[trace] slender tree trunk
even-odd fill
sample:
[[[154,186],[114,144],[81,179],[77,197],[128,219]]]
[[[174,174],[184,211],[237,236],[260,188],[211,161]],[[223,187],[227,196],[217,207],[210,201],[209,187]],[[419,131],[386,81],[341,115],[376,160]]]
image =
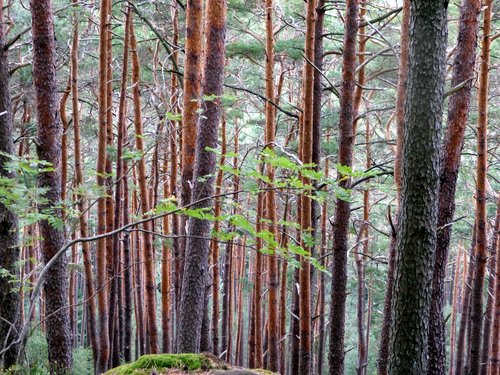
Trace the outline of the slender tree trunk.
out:
[[[399,205],[401,185],[401,173],[402,151],[404,132],[404,121],[406,93],[409,59],[409,38],[410,16],[410,0],[403,0],[402,20],[401,29],[401,42],[400,40],[401,52],[399,62],[398,82],[396,98],[396,152],[394,170],[394,177],[398,193],[398,204],[397,213],[399,210]],[[396,238],[397,234],[395,230],[391,230],[391,236],[389,246],[387,279],[386,286],[386,292],[384,302],[384,310],[381,331],[377,365],[377,375],[388,375],[390,335],[390,328],[392,324],[392,307],[393,289],[396,260]]]
[[[162,242],[162,263],[161,275],[162,319],[162,350],[164,354],[170,352],[170,338],[171,334],[170,329],[170,309],[171,305],[170,298],[170,254],[171,250],[169,244],[165,241]],[[163,233],[167,236],[170,232],[169,219],[166,215],[163,219]],[[166,149],[164,155],[163,174],[167,177],[168,169],[168,153]],[[164,199],[168,199],[169,195],[169,184],[166,178],[163,184],[163,193]]]
[[[61,177],[60,173],[61,159],[61,141],[62,131],[61,124],[56,112],[57,104],[56,47],[54,32],[52,5],[51,0],[40,0],[31,4],[33,45],[33,74],[37,114],[37,152],[39,160],[43,160],[51,163],[54,170],[41,173],[38,178],[38,185],[46,191],[45,195],[46,201],[38,207],[41,213],[48,208],[52,211],[51,215],[57,219],[62,220],[62,210],[55,207],[60,204],[61,194]],[[69,320],[68,300],[67,260],[63,255],[52,267],[44,284],[44,294],[46,302],[46,310],[45,323],[48,346],[49,360],[51,372],[58,373],[70,372],[72,362],[72,344]],[[63,247],[65,240],[63,230],[50,224],[48,220],[41,220],[40,225],[40,234],[43,239],[41,246],[44,262],[49,262],[56,253]]]
[[[123,254],[124,262],[123,266],[124,270],[124,299],[125,303],[124,312],[124,360],[131,363],[132,357],[132,315],[134,294],[133,291],[133,268],[131,248],[130,234],[126,232],[123,241]],[[129,216],[129,200],[128,177],[126,173],[123,178],[123,225],[127,225],[130,221]],[[123,162],[123,171],[129,170],[125,159]],[[128,137],[124,134],[124,140]]]
[[[495,304],[493,318],[493,323],[490,362],[490,375],[500,375],[500,250],[499,246],[500,240],[500,197],[497,201],[497,211],[492,243],[492,252],[496,251],[495,285],[494,291],[495,295]]]
[[[314,43],[316,0],[308,0],[306,7],[306,29],[305,56],[308,61],[305,62],[303,73],[303,117],[300,141],[301,145],[301,160],[303,164],[312,164],[313,150],[313,129],[314,97],[314,68],[310,62],[314,60]],[[305,374],[310,372],[312,368],[311,333],[311,274],[310,263],[303,255],[300,260],[299,280],[300,290],[299,294],[300,302],[300,338],[299,361],[299,372]],[[306,252],[310,253],[312,249],[310,242],[304,237],[312,234],[312,200],[308,195],[304,194],[299,197],[301,204],[301,216],[300,220],[301,236],[301,246]],[[306,186],[311,185],[311,180],[305,176],[301,176],[302,183]]]
[[[344,374],[344,346],[345,324],[346,288],[347,274],[347,252],[350,215],[350,202],[337,199],[333,228],[334,243],[333,248],[333,272],[331,298],[330,319],[332,323],[330,333],[330,349],[329,358],[331,375]],[[354,99],[356,80],[356,42],[358,27],[358,0],[348,0],[346,5],[345,28],[343,51],[342,83],[340,101],[340,127],[338,162],[343,166],[351,167],[354,139],[353,131],[355,114]],[[339,184],[340,188],[348,189],[350,185],[350,179],[344,178]],[[339,174],[339,178],[344,177]]]
[[[487,133],[488,111],[488,97],[491,41],[491,25],[493,1],[489,0],[486,3],[486,8],[483,17],[483,36],[479,78],[478,95],[477,152],[478,154],[476,176],[476,196],[477,243],[476,260],[476,269],[474,279],[473,291],[471,298],[472,309],[471,316],[471,335],[470,374],[479,374],[480,366],[481,340],[481,334],[483,318],[483,294],[487,257],[488,259],[487,248],[486,191],[487,169]]]
[[[446,365],[446,337],[443,310],[445,301],[444,296],[444,291],[447,263],[452,226],[448,224],[453,220],[455,208],[455,193],[461,153],[468,116],[472,81],[468,85],[450,98],[448,109],[448,124],[444,140],[441,165],[439,198],[438,225],[437,241],[433,278],[431,316],[429,330],[429,375],[444,375]],[[452,81],[452,88],[474,76],[474,72],[478,26],[478,16],[482,1],[475,0],[462,2],[457,48],[455,52],[454,69]]]
[[[225,52],[225,28],[227,5],[226,1],[208,0],[207,7],[205,70],[203,81],[203,93],[205,97],[216,95],[213,100],[205,101],[203,105],[204,115],[200,120],[197,133],[195,162],[193,176],[193,199],[197,200],[210,197],[214,190],[214,181],[213,174],[216,168],[215,154],[206,148],[217,149],[218,127],[221,117],[221,98],[223,87]],[[198,352],[200,347],[200,333],[203,317],[208,267],[209,240],[205,239],[210,230],[210,222],[193,217],[189,221],[185,264],[182,287],[179,320],[178,345],[179,352]],[[211,207],[213,203],[207,200],[193,206],[193,209],[202,209]]]
[[[143,237],[144,241],[144,264],[146,284],[145,289],[147,309],[147,328],[150,350],[151,353],[155,354],[159,353],[158,340],[158,333],[156,313],[156,290],[154,254],[154,248],[150,232],[152,228],[150,222],[144,222],[143,227],[144,233]],[[133,23],[131,23],[130,38],[130,44],[131,52],[133,93],[135,134],[136,148],[144,155],[143,134],[140,83],[140,65],[137,48],[137,43]],[[144,156],[137,163],[139,189],[141,204],[141,211],[144,216],[148,213],[149,209],[148,193],[146,183],[146,168]]]
[[[268,362],[267,369],[274,372],[278,371],[279,367],[279,350],[278,345],[279,337],[278,314],[278,290],[279,286],[278,269],[278,257],[275,253],[276,249],[272,247],[268,249],[270,253],[268,257]],[[274,100],[275,96],[274,91],[274,41],[273,18],[273,0],[265,0],[266,22],[266,50],[265,83],[266,97],[270,100]],[[265,199],[266,203],[265,218],[268,223],[267,230],[272,234],[274,239],[277,239],[276,221],[276,199],[274,189],[269,189],[266,193]],[[275,122],[275,110],[269,101],[266,101],[266,109],[265,144],[267,149],[273,150],[276,129]],[[272,165],[266,164],[266,175],[272,185],[274,179],[275,171]]]
[[[450,352],[449,371],[449,375],[454,375],[454,358],[456,339],[456,326],[459,297],[460,265],[461,267],[462,253],[463,248],[459,245],[458,253],[456,257],[455,264],[455,270],[453,280],[453,293],[452,312],[450,334]],[[464,255],[464,266],[466,261],[465,258],[465,252]]]
[[[481,374],[488,375],[489,371],[491,367],[490,362],[490,354],[492,346],[491,340],[493,335],[493,325],[495,302],[495,273],[497,253],[497,246],[498,232],[500,229],[500,210],[497,206],[497,213],[493,230],[491,244],[489,252],[488,271],[487,306],[485,312],[485,321],[482,334],[481,372]]]
[[[75,175],[75,185],[78,187],[83,185],[83,166],[81,150],[80,115],[79,114],[79,91],[78,84],[79,80],[78,53],[79,38],[78,23],[75,14],[74,23],[73,36],[71,54],[71,68],[72,74],[71,91],[72,99],[74,151]],[[94,364],[97,364],[99,353],[99,337],[97,331],[96,315],[95,292],[90,245],[88,242],[83,242],[82,246],[85,280],[85,287],[87,303],[88,315],[87,319],[89,328],[88,333],[93,352]],[[83,238],[88,237],[87,205],[84,197],[78,197],[78,209],[81,213],[79,220],[80,230],[80,236]]]
[[[219,351],[219,290],[220,286],[219,277],[219,243],[218,238],[213,238],[211,243],[212,266],[213,264],[212,275],[212,348],[213,354],[218,355]],[[226,132],[226,122],[223,117],[222,123],[221,136],[222,136],[221,151],[221,156],[218,164],[222,167],[224,165],[227,151]],[[223,170],[219,169],[216,180],[215,189],[215,194],[216,196],[220,194],[222,190],[223,176]],[[219,197],[215,199],[214,210],[214,216],[218,218],[221,214],[221,198]],[[213,233],[218,233],[220,230],[220,221],[215,221]]]
[[[8,58],[8,52],[5,47],[6,37],[4,30],[3,0],[0,0],[0,82],[0,113],[4,113],[0,118],[0,178],[14,178],[14,175],[4,166],[9,160],[8,155],[14,155],[13,130],[11,107],[10,80]],[[7,369],[16,363],[18,351],[18,345],[12,343],[16,338],[16,331],[20,323],[20,316],[21,300],[19,294],[14,290],[18,287],[18,283],[11,283],[10,277],[0,277],[0,315],[2,319],[0,323],[0,351],[10,345],[10,349],[0,356],[0,367]],[[0,202],[0,268],[6,270],[13,276],[17,275],[17,263],[20,255],[18,245],[18,222],[16,214]]]
[[[99,126],[98,139],[97,174],[97,184],[100,188],[105,186],[106,146],[107,124],[107,51],[108,46],[107,39],[108,36],[109,0],[102,0],[100,6],[99,52],[99,76],[98,119]],[[104,238],[97,241],[97,248],[96,252],[97,264],[97,279],[99,314],[99,357],[95,372],[105,372],[108,368],[108,360],[110,352],[109,333],[108,304],[107,269],[106,246],[108,240]],[[106,198],[102,195],[98,200],[97,235],[104,234],[106,230]]]
[[[391,350],[389,372],[394,375],[425,374],[428,368],[427,349],[428,329],[431,301],[433,260],[435,249],[437,232],[439,161],[439,135],[444,95],[445,58],[447,38],[447,1],[436,1],[431,3],[426,1],[411,0],[410,47],[409,52],[410,60],[404,122],[404,130],[401,197],[398,221],[397,254],[393,301],[393,319],[391,333]]]
[[[455,375],[462,375],[464,372],[464,367],[466,363],[466,341],[467,327],[469,319],[471,296],[471,286],[473,278],[475,265],[474,264],[474,260],[476,248],[476,225],[474,225],[468,264],[467,276],[465,279],[465,273],[466,263],[464,260],[464,277],[462,301],[462,310],[457,340],[455,371]]]

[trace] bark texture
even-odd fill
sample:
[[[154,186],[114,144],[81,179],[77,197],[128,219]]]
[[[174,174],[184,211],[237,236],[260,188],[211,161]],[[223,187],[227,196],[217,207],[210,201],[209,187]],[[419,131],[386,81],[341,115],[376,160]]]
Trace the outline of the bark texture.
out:
[[[330,337],[330,349],[329,358],[331,375],[344,374],[344,355],[345,318],[346,300],[347,264],[348,238],[350,215],[350,203],[337,198],[333,226],[333,236],[334,240],[333,251],[333,273],[331,295],[330,320],[336,324],[331,324]],[[338,163],[343,166],[351,167],[354,142],[354,135],[353,131],[355,115],[354,100],[356,81],[356,52],[359,4],[358,0],[348,0],[346,4],[345,29],[343,48],[343,55],[342,82],[340,100],[340,125]],[[350,185],[350,178],[344,178],[338,183],[341,188],[348,189]],[[339,173],[339,178],[345,177]]]
[[[0,202],[0,268],[8,271],[11,275],[0,277],[0,323],[0,351],[10,346],[10,349],[0,356],[0,368],[6,369],[15,364],[17,359],[18,345],[12,342],[17,338],[16,334],[20,321],[20,311],[21,303],[19,294],[14,290],[18,287],[18,283],[11,283],[11,276],[17,279],[17,270],[16,263],[21,255],[18,245],[18,222],[16,214]],[[6,155],[14,155],[13,131],[10,88],[10,81],[8,61],[8,53],[5,47],[6,40],[4,31],[3,0],[0,0],[0,83],[0,114],[0,153],[0,177],[7,178],[12,178],[16,176],[5,167],[9,159]]]
[[[213,195],[214,187],[214,175],[216,164],[216,155],[206,148],[217,149],[218,127],[221,117],[221,97],[223,90],[223,79],[224,73],[226,21],[227,4],[225,0],[208,0],[207,11],[205,69],[203,81],[203,96],[214,98],[203,102],[204,117],[200,119],[197,130],[197,136],[192,200],[196,201]],[[208,268],[209,242],[207,236],[210,231],[210,222],[206,220],[191,218],[188,225],[188,237],[186,249],[186,259],[183,277],[179,316],[178,347],[178,352],[198,352],[200,348],[201,330],[202,325]],[[202,209],[212,207],[213,201],[206,200],[201,203],[195,204],[192,209]]]
[[[60,204],[61,194],[61,146],[62,128],[58,113],[56,64],[56,44],[54,34],[52,5],[51,0],[31,1],[33,45],[33,74],[37,115],[37,155],[40,160],[49,161],[52,165],[53,171],[43,172],[38,176],[38,185],[42,188],[47,190],[45,194],[46,202],[38,207],[40,212],[47,213],[59,220],[63,218],[61,209],[55,208]],[[72,341],[70,329],[68,302],[67,257],[63,255],[58,260],[47,275],[43,290],[45,299],[45,325],[48,348],[49,360],[51,372],[62,374],[70,371],[72,363]],[[42,238],[41,249],[45,264],[63,247],[65,240],[63,230],[50,224],[48,220],[41,220],[40,225],[40,234]]]
[[[389,373],[396,375],[426,374],[428,368],[427,345],[429,317],[430,313],[433,261],[436,243],[436,235],[439,171],[439,135],[443,106],[445,56],[447,37],[447,1],[428,1],[412,0],[411,5],[410,30],[409,71],[405,110],[401,197],[398,224],[396,270],[392,308],[393,312],[389,366]]]
[[[446,271],[452,227],[448,224],[452,222],[455,209],[455,194],[461,154],[469,111],[470,96],[472,80],[465,87],[450,98],[448,109],[448,123],[442,149],[439,196],[438,227],[437,240],[432,287],[432,300],[429,331],[429,375],[439,375],[445,373],[446,362],[445,337],[446,333],[443,312],[445,301],[444,295]],[[452,87],[473,78],[474,74],[478,27],[478,17],[481,4],[480,0],[464,0],[462,4],[457,45],[453,67]]]

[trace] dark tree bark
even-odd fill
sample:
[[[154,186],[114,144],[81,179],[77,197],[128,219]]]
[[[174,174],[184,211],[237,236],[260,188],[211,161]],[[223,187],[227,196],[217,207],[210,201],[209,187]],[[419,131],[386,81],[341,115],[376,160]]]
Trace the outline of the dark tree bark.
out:
[[[0,0],[0,83],[0,114],[0,153],[0,177],[9,178],[16,177],[6,167],[9,158],[3,154],[14,155],[13,131],[10,88],[10,81],[8,59],[8,52],[5,48],[6,38],[4,30],[3,0]],[[16,331],[20,323],[20,309],[21,305],[20,296],[15,290],[19,283],[12,283],[9,276],[0,277],[0,315],[2,319],[0,323],[0,352],[10,345],[10,349],[0,356],[0,368],[7,369],[16,363],[18,351],[18,345],[12,343],[16,338]],[[16,263],[19,259],[20,253],[18,245],[18,222],[16,214],[0,202],[0,268],[8,271],[12,277],[17,277],[17,270]]]
[[[476,195],[477,246],[476,257],[476,270],[474,276],[473,292],[471,298],[471,325],[470,374],[479,374],[480,368],[481,346],[483,315],[484,284],[486,271],[486,265],[488,256],[487,250],[486,190],[488,157],[487,136],[488,114],[488,97],[491,39],[491,25],[493,10],[493,0],[488,0],[485,4],[486,6],[483,17],[483,31],[478,93],[477,151],[476,180]]]
[[[330,319],[332,323],[330,333],[330,349],[329,358],[331,375],[344,374],[344,348],[347,266],[348,237],[350,216],[350,203],[337,198],[333,227],[333,236],[334,240],[333,251],[333,271],[331,298]],[[354,142],[353,128],[355,116],[354,99],[356,83],[356,51],[358,24],[358,0],[348,0],[346,4],[345,31],[343,46],[343,57],[342,82],[340,100],[340,114],[338,163],[343,166],[351,167]],[[350,178],[344,178],[339,183],[339,187],[348,189],[350,185]],[[339,178],[344,177],[339,173]]]
[[[210,197],[214,190],[214,175],[216,164],[216,155],[206,148],[217,149],[218,127],[221,117],[221,97],[223,90],[223,78],[224,74],[226,17],[227,5],[226,1],[208,0],[207,7],[207,12],[205,69],[203,81],[203,93],[205,97],[214,96],[214,100],[207,100],[203,103],[204,115],[198,123],[193,181],[193,199],[197,200]],[[182,286],[179,319],[179,329],[177,337],[180,352],[198,352],[200,348],[201,330],[202,325],[208,268],[209,242],[206,238],[210,231],[210,222],[192,217],[189,221],[185,263]],[[213,204],[209,199],[193,206],[193,209],[211,208]]]
[[[430,313],[433,261],[436,243],[439,170],[439,133],[443,107],[444,91],[445,56],[447,39],[447,0],[431,1],[411,0],[409,70],[405,110],[401,198],[398,225],[396,270],[392,308],[393,312],[389,367],[389,373],[396,375],[425,374],[428,368],[427,347],[429,317]]]
[[[465,87],[450,98],[448,109],[448,124],[442,149],[439,196],[438,225],[437,242],[432,287],[432,300],[429,331],[429,375],[441,375],[445,373],[446,361],[445,334],[445,325],[443,311],[445,302],[444,293],[446,270],[452,226],[447,224],[452,222],[455,209],[455,192],[465,131],[469,113],[470,94],[472,86],[472,80]],[[453,76],[451,86],[453,87],[472,78],[474,74],[478,27],[478,16],[482,1],[476,0],[472,1],[464,0],[462,4],[457,47],[455,55]]]
[[[60,173],[62,128],[58,114],[56,63],[56,47],[54,31],[52,5],[51,0],[31,1],[33,48],[33,74],[37,115],[37,154],[39,159],[50,162],[54,170],[41,173],[38,178],[38,183],[40,187],[48,190],[45,194],[46,202],[38,207],[40,213],[49,211],[52,216],[62,221],[62,211],[58,208],[53,208],[60,204],[61,194],[61,177]],[[69,320],[68,297],[67,256],[62,256],[53,266],[44,283],[44,293],[46,309],[45,314],[45,324],[51,373],[63,374],[70,371],[72,363],[72,343]],[[45,264],[63,247],[65,240],[63,230],[50,224],[48,220],[41,220],[40,225],[40,234],[43,239],[41,247]]]

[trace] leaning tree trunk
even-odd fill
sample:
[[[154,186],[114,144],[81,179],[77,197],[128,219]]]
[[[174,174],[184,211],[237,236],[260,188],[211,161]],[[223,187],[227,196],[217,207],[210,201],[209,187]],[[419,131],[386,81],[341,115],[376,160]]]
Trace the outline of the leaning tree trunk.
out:
[[[5,167],[9,159],[7,155],[14,155],[13,130],[11,106],[9,67],[8,62],[8,53],[5,47],[6,40],[3,25],[4,20],[3,13],[3,0],[0,0],[0,82],[3,82],[0,86],[0,126],[0,178],[14,178],[13,174]],[[10,347],[4,354],[0,355],[0,368],[7,369],[16,363],[18,347],[14,342],[16,338],[16,330],[20,323],[20,311],[21,303],[19,294],[14,290],[18,287],[18,283],[11,283],[10,276],[0,276],[0,314],[1,318],[0,323],[0,353],[4,348]],[[0,269],[5,269],[13,276],[17,278],[17,268],[16,264],[19,260],[18,233],[18,225],[17,216],[6,206],[0,202]]]
[[[461,154],[469,111],[470,95],[474,73],[478,27],[478,17],[481,4],[480,0],[464,0],[462,4],[457,47],[455,54],[452,88],[464,82],[470,81],[465,87],[450,98],[448,109],[448,124],[444,141],[441,164],[439,196],[438,227],[443,229],[438,230],[433,279],[431,314],[429,330],[429,375],[441,375],[445,373],[446,357],[445,323],[443,313],[446,270],[452,226],[448,224],[453,220],[455,208],[455,193]]]
[[[488,91],[490,62],[491,28],[493,1],[489,0],[486,3],[486,9],[484,13],[482,46],[478,92],[478,112],[477,135],[477,154],[478,154],[476,170],[476,219],[477,223],[476,258],[476,270],[474,276],[473,292],[471,298],[471,329],[470,374],[479,374],[480,367],[481,347],[481,336],[483,317],[483,292],[488,254],[487,253],[486,202],[487,156]]]
[[[212,207],[211,197],[214,190],[214,180],[213,175],[216,168],[216,154],[209,150],[217,148],[218,132],[218,127],[221,117],[221,97],[223,90],[223,78],[224,74],[226,19],[227,4],[225,0],[208,0],[207,9],[205,70],[203,81],[203,96],[214,98],[203,103],[204,115],[198,123],[193,180],[193,200],[198,202],[191,209],[203,209]],[[178,347],[178,352],[199,352],[200,344],[208,268],[209,242],[207,238],[210,231],[210,221],[192,217],[189,221],[185,263],[182,286],[179,317],[179,330],[177,335]]]
[[[331,375],[344,374],[344,347],[346,302],[347,264],[348,238],[350,215],[350,202],[337,198],[333,227],[333,236],[334,240],[333,251],[333,271],[331,298],[330,320],[335,323],[331,324],[330,337],[330,349],[329,358]],[[345,18],[346,22],[343,49],[342,83],[340,101],[340,126],[338,162],[341,166],[351,167],[354,142],[353,128],[355,116],[354,99],[356,83],[356,49],[358,25],[358,0],[348,0],[346,5],[347,9]],[[349,190],[350,179],[343,176],[339,173],[340,182],[338,187]]]
[[[37,115],[37,153],[39,160],[43,160],[51,163],[53,170],[40,173],[38,180],[38,184],[42,189],[46,189],[45,197],[47,201],[37,207],[41,213],[50,212],[51,220],[59,221],[63,225],[61,208],[55,208],[60,204],[61,194],[61,177],[60,173],[62,128],[58,117],[57,108],[56,41],[55,43],[53,16],[51,0],[40,0],[31,2],[33,46],[33,74]],[[52,267],[44,283],[45,310],[45,322],[50,368],[52,373],[63,373],[71,371],[72,359],[72,342],[69,318],[68,297],[67,260],[63,254]],[[51,224],[47,218],[40,222],[40,234],[43,239],[41,246],[44,263],[49,262],[52,258],[64,245],[65,240],[63,229],[57,225]]]
[[[445,57],[447,37],[447,0],[431,1],[411,0],[410,39],[410,60],[405,110],[400,210],[398,220],[396,273],[394,282],[393,311],[389,365],[389,373],[396,375],[425,374],[428,368],[427,349],[428,328],[431,302],[433,259],[436,243],[439,170],[439,135],[444,96]]]

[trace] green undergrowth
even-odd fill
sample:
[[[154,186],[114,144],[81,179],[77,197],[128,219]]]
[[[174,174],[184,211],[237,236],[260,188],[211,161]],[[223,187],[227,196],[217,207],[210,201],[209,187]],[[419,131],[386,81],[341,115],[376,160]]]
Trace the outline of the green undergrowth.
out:
[[[218,364],[214,360],[203,354],[159,354],[157,355],[145,355],[141,357],[135,362],[120,366],[107,372],[106,375],[149,375],[152,369],[159,373],[169,369],[176,369],[184,371],[209,370],[214,369],[225,369],[226,366]]]

